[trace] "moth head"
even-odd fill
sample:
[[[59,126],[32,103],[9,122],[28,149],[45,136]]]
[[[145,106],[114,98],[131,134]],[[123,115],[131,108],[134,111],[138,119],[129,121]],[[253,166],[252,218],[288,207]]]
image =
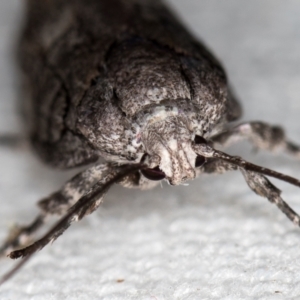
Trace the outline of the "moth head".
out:
[[[162,121],[154,122],[145,128],[141,136],[146,152],[142,159],[142,163],[146,164],[148,168],[141,170],[142,174],[147,178],[151,180],[159,180],[166,179],[172,185],[178,185],[188,180],[196,178],[196,168],[198,168],[204,164],[206,160],[204,156],[196,154],[193,148],[195,144],[202,143],[206,143],[205,139],[200,136],[195,136],[184,119],[185,118],[175,117],[170,117]]]

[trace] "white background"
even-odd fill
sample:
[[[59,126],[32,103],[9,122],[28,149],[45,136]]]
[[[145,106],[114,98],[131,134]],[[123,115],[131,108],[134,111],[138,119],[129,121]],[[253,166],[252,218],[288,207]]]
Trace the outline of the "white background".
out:
[[[93,215],[74,225],[52,245],[48,246],[39,253],[10,281],[0,287],[0,299],[220,299],[300,299],[300,229],[295,227],[276,207],[251,192],[238,172],[220,176],[204,176],[190,183],[188,187],[171,187],[164,185],[153,190],[144,192],[114,187],[99,210]],[[188,27],[208,45],[224,64],[230,79],[243,105],[244,111],[243,120],[260,120],[283,125],[292,139],[300,142],[300,29],[300,1],[294,0],[173,0],[169,1]],[[35,205],[38,199],[58,189],[71,173],[58,173],[42,165],[29,150],[13,150],[0,147],[0,240],[4,239],[9,227],[16,222],[26,223],[33,219],[38,210]],[[17,79],[13,69],[12,53],[23,1],[17,0],[0,0],[0,133],[20,133],[19,117],[17,113]],[[231,153],[242,155],[249,160],[300,178],[300,163],[285,156],[273,156],[266,153],[252,153],[250,144],[230,148]],[[283,197],[300,213],[300,190],[283,183],[273,180],[283,191]],[[0,261],[0,273],[13,266],[13,261],[6,259]]]

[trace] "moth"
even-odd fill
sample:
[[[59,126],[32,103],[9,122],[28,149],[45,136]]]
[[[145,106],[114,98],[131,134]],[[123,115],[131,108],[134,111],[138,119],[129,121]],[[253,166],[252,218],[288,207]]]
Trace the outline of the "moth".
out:
[[[283,151],[296,157],[300,154],[300,147],[286,139],[283,128],[262,122],[249,122],[233,125],[241,116],[242,110],[229,85],[222,66],[209,50],[186,30],[161,0],[27,0],[25,22],[19,45],[19,64],[23,74],[24,88],[23,101],[29,138],[36,153],[48,165],[63,169],[86,165],[86,169],[65,183],[60,190],[39,201],[40,214],[30,225],[21,227],[5,241],[0,251],[12,258],[25,257],[19,264],[2,278],[2,283],[15,273],[34,253],[59,237],[71,224],[96,210],[112,184],[117,183],[130,188],[149,189],[163,179],[172,185],[180,185],[204,173],[222,173],[234,170],[241,171],[249,188],[275,205],[296,225],[300,226],[300,217],[281,197],[281,192],[265,176],[272,176],[300,187],[300,180],[254,164],[216,149],[247,138],[258,150]],[[61,215],[61,220],[40,239],[29,245],[28,244],[51,215]]]

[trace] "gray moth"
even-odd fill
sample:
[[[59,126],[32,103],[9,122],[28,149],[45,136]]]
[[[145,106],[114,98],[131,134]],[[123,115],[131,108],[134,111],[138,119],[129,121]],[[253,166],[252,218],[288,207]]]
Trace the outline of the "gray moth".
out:
[[[161,0],[46,0],[27,0],[25,21],[20,40],[18,51],[19,64],[23,74],[24,90],[23,108],[30,141],[37,155],[50,166],[64,169],[87,165],[86,169],[65,183],[60,190],[39,201],[40,214],[30,225],[21,227],[7,238],[0,251],[12,258],[26,257],[12,271],[2,278],[2,282],[9,278],[32,254],[60,236],[71,224],[96,210],[101,203],[104,195],[113,183],[119,183],[126,187],[145,189],[152,188],[162,179],[173,185],[179,185],[204,173],[222,173],[233,170],[241,171],[249,187],[257,194],[276,204],[281,211],[299,227],[300,221],[298,214],[291,209],[281,197],[281,192],[265,176],[273,176],[300,187],[300,182],[296,179],[250,163],[215,149],[216,145],[222,148],[243,139],[249,140],[256,148],[273,151],[284,151],[298,158],[300,152],[299,147],[287,140],[283,128],[260,122],[249,122],[233,125],[241,116],[241,107],[230,88],[223,67],[208,49],[188,32]],[[27,245],[52,214],[62,216],[61,220],[44,236],[31,245]],[[104,158],[107,163],[99,162],[100,158]]]

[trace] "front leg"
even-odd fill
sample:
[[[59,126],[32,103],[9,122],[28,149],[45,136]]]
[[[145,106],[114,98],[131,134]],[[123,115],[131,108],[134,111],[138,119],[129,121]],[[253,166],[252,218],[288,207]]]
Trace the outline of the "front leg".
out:
[[[4,255],[8,253],[12,250],[23,246],[29,243],[38,230],[45,224],[49,216],[54,215],[58,215],[60,216],[66,213],[70,207],[85,195],[89,193],[94,188],[96,184],[101,185],[101,183],[106,181],[109,176],[113,176],[115,173],[115,167],[108,163],[105,164],[99,163],[76,175],[62,186],[60,190],[54,193],[38,202],[41,212],[31,224],[27,226],[15,226],[0,249],[0,255]]]
[[[300,158],[300,147],[297,145],[287,140],[284,130],[281,127],[269,125],[268,123],[258,122],[253,122],[243,123],[236,126],[228,130],[213,137],[212,140],[214,144],[219,144],[226,147],[237,142],[241,140],[247,140],[251,143],[258,149],[262,149],[274,152],[279,151],[283,151],[297,158]]]
[[[199,174],[202,173],[217,174],[221,174],[228,171],[240,170],[244,177],[250,189],[260,196],[267,198],[270,202],[275,204],[295,225],[300,226],[300,217],[281,197],[281,191],[276,187],[264,176],[256,172],[246,170],[235,165],[229,162],[218,159],[208,159],[207,163],[202,166],[199,170]]]
[[[25,248],[13,251],[9,255],[10,258],[29,257],[34,253],[44,247],[49,243],[54,241],[67,230],[72,223],[81,220],[85,216],[91,213],[97,209],[107,191],[114,183],[118,183],[125,177],[132,173],[134,173],[146,167],[145,165],[139,164],[134,164],[130,165],[116,166],[111,169],[111,173],[106,176],[96,183],[87,194],[82,197],[73,205],[69,208],[67,212],[44,236]],[[0,280],[0,284],[17,271],[23,265],[22,260],[12,271],[8,273]]]
[[[118,183],[124,187],[129,188],[137,188],[142,190],[146,190],[154,188],[159,182],[160,181],[155,181],[147,179],[148,178],[144,177],[140,171],[137,171],[137,172],[129,174],[129,175],[125,177],[120,181]]]

